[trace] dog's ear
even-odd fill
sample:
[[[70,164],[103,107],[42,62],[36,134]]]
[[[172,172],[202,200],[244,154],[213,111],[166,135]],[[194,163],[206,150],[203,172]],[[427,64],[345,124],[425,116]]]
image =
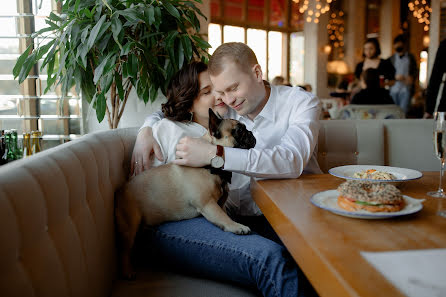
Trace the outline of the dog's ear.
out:
[[[219,130],[220,123],[222,122],[222,119],[217,116],[210,107],[209,110],[209,129],[211,136],[213,136],[217,138],[221,138],[221,134]]]

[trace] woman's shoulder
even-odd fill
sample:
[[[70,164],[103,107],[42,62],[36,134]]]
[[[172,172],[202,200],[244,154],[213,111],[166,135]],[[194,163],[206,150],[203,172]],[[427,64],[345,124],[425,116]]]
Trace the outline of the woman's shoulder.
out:
[[[173,133],[200,134],[202,135],[206,130],[205,128],[198,124],[193,122],[186,122],[188,123],[175,121],[165,118],[156,123],[152,128],[153,128],[153,130],[161,131],[169,133]]]

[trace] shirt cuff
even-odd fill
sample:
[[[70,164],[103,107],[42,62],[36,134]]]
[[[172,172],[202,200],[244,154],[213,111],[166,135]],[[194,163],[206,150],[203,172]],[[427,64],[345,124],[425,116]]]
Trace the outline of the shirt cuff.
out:
[[[249,151],[245,149],[241,149],[226,147],[224,147],[225,164],[223,169],[228,171],[239,172],[244,172],[247,170],[248,160],[248,153]]]

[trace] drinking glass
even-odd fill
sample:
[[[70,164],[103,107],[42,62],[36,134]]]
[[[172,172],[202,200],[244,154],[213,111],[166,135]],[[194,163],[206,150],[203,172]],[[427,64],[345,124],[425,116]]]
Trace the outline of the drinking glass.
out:
[[[446,137],[446,112],[434,112],[434,125],[433,140],[436,157],[439,158],[441,167],[440,168],[440,174],[439,187],[437,191],[431,191],[426,194],[433,197],[442,198],[446,198],[446,194],[443,189],[442,185],[442,181],[444,172],[445,161]]]

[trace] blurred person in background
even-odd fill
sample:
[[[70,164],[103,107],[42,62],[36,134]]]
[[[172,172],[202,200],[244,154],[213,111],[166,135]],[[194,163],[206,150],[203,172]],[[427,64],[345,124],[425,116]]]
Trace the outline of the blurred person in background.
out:
[[[355,69],[355,76],[358,82],[362,73],[366,70],[370,68],[376,69],[378,72],[378,76],[380,80],[380,86],[382,87],[389,86],[393,85],[395,78],[395,69],[389,60],[381,59],[380,56],[381,52],[379,43],[376,38],[368,38],[364,44],[363,49],[363,55],[364,59],[362,62],[358,63]],[[359,85],[356,85],[356,87],[352,89],[352,96],[360,90]]]
[[[360,83],[362,89],[352,97],[351,104],[375,105],[376,104],[394,104],[388,90],[380,87],[380,83],[379,74],[378,70],[373,68],[369,68],[362,73]]]
[[[390,93],[396,105],[400,106],[407,115],[411,102],[411,98],[414,92],[416,79],[418,72],[416,60],[413,55],[408,52],[407,47],[406,39],[402,34],[395,37],[393,44],[395,52],[389,59],[395,69],[395,84],[390,87]]]
[[[276,76],[276,78],[275,76],[271,82],[272,85],[280,85],[289,86],[291,87],[292,85],[282,76]]]

